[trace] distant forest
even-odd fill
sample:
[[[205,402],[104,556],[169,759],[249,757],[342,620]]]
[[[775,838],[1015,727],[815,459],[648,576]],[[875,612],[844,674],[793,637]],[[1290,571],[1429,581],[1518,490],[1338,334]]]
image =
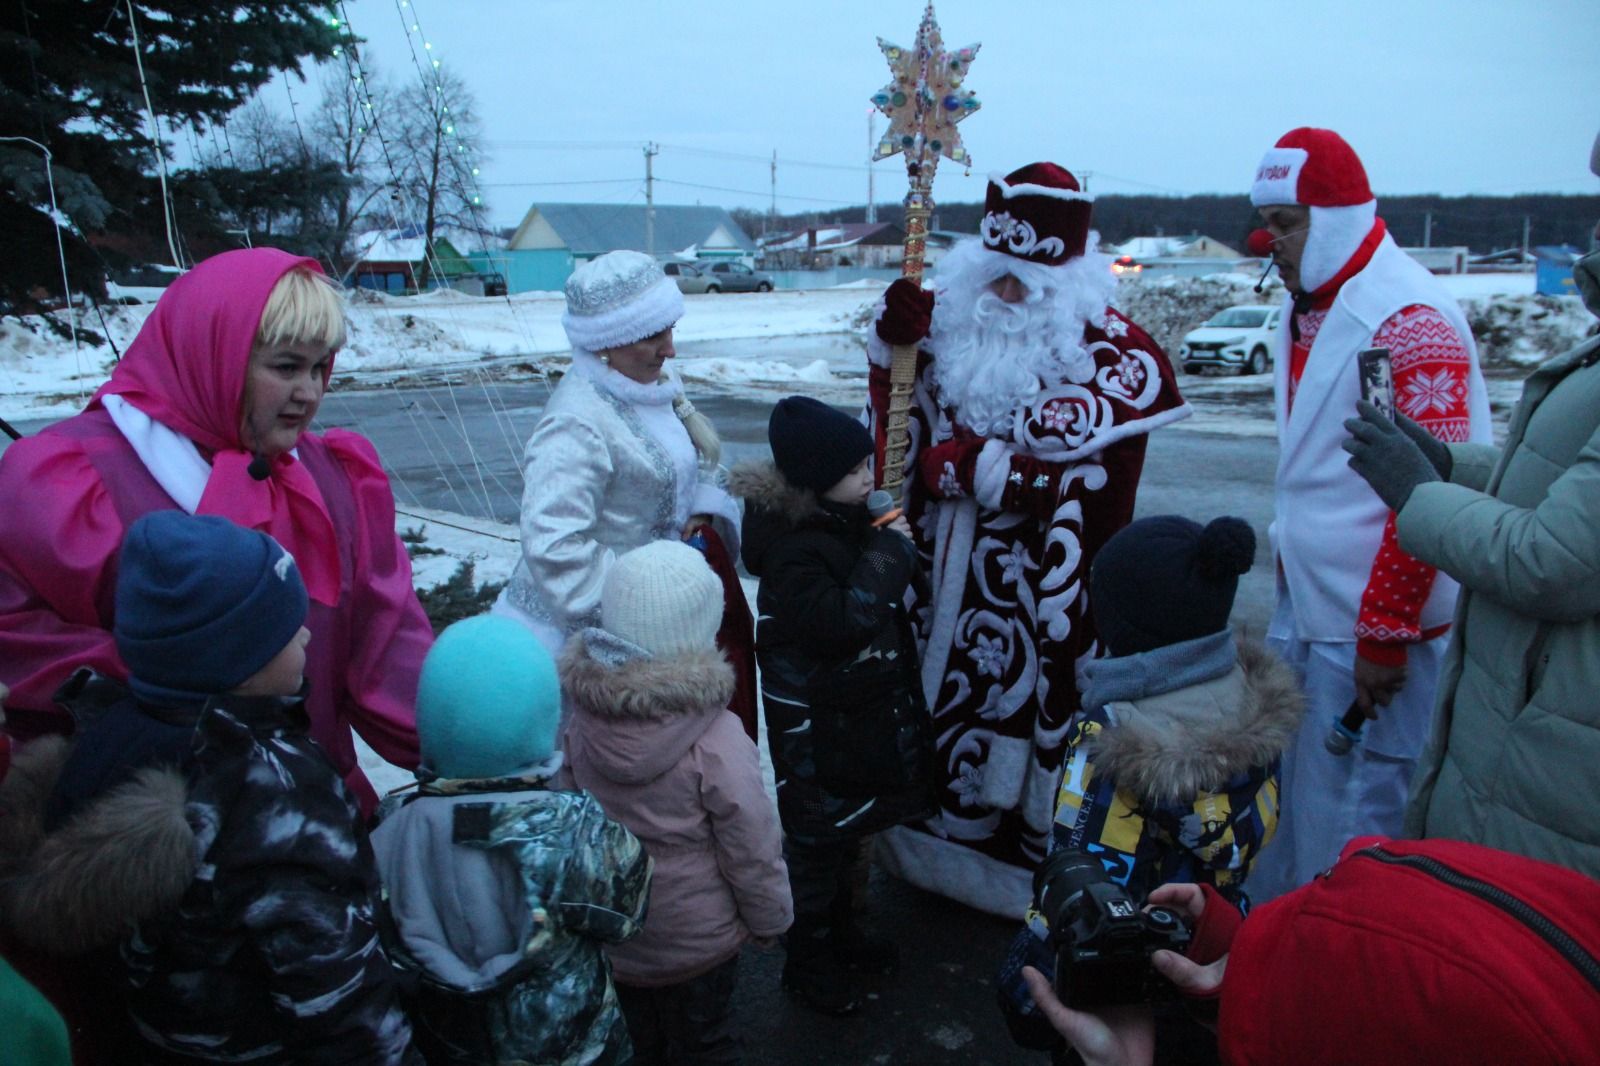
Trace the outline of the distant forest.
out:
[[[1521,246],[1526,219],[1529,247],[1567,243],[1588,250],[1600,219],[1600,195],[1440,196],[1436,195],[1380,196],[1378,209],[1396,240],[1404,246],[1423,246],[1428,214],[1432,215],[1431,244],[1435,246],[1467,246],[1474,255]],[[1094,222],[1104,241],[1114,243],[1138,236],[1204,234],[1243,251],[1246,235],[1259,224],[1246,196],[1201,195],[1184,197],[1105,194],[1095,199]],[[762,212],[738,209],[731,213],[752,236],[766,229],[791,230],[814,225],[865,221],[865,205],[819,213],[781,215],[772,221]],[[938,204],[932,228],[974,234],[983,211],[980,203]],[[899,223],[902,219],[901,205],[880,204],[877,219]]]

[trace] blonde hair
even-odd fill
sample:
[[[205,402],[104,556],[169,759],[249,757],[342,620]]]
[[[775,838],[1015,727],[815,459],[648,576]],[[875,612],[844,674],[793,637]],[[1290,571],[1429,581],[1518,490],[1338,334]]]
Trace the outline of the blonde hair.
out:
[[[281,277],[271,291],[263,310],[254,343],[256,347],[308,343],[335,351],[344,345],[346,337],[342,295],[327,276],[302,265],[292,268]]]
[[[698,411],[683,394],[679,393],[673,403],[675,413],[682,423],[699,455],[702,465],[715,468],[721,459],[721,445],[719,436],[709,419]]]

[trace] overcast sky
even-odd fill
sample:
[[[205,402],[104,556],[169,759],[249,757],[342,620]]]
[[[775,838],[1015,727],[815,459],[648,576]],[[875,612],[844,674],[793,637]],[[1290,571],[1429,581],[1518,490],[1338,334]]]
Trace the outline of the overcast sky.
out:
[[[1297,124],[1328,126],[1343,133],[1363,158],[1377,193],[1600,192],[1586,165],[1600,117],[1600,1],[1577,0],[939,0],[937,11],[949,47],[982,42],[966,83],[984,103],[960,128],[975,163],[970,178],[946,159],[940,168],[934,197],[950,202],[982,199],[984,175],[1044,158],[1090,174],[1094,192],[1243,192],[1264,148]],[[777,208],[781,214],[866,202],[869,97],[889,79],[876,36],[909,46],[923,10],[919,0],[353,0],[347,7],[354,30],[387,76],[418,78],[409,44],[463,76],[477,97],[489,159],[480,178],[496,224],[513,225],[533,201],[644,201],[644,142],[658,142],[656,202],[768,208],[771,154],[777,151]],[[904,192],[904,167],[888,159],[876,165],[877,201],[897,201]]]

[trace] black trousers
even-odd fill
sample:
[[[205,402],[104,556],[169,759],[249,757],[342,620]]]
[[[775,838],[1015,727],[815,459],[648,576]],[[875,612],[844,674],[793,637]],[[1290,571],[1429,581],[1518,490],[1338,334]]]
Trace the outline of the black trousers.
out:
[[[742,1049],[733,1019],[733,999],[738,963],[737,956],[711,970],[680,984],[658,987],[615,985],[634,1050],[634,1063],[638,1066],[737,1066],[742,1060]]]
[[[784,837],[784,856],[788,869],[797,926],[827,927],[838,913],[848,913],[853,889],[853,871],[861,851],[862,837],[822,840],[786,833]]]

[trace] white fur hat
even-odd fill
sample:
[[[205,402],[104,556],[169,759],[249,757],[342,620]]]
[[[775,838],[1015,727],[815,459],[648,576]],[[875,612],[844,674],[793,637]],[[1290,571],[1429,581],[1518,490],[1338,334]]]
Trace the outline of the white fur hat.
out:
[[[669,328],[683,315],[684,303],[680,291],[652,257],[637,251],[620,250],[607,253],[578,266],[565,284],[566,306],[562,321],[571,346],[593,352],[630,344]]]
[[[721,622],[724,604],[722,584],[700,553],[682,542],[661,540],[636,548],[617,559],[604,581],[601,604],[602,626],[608,633],[639,646],[658,658],[712,649]]]

